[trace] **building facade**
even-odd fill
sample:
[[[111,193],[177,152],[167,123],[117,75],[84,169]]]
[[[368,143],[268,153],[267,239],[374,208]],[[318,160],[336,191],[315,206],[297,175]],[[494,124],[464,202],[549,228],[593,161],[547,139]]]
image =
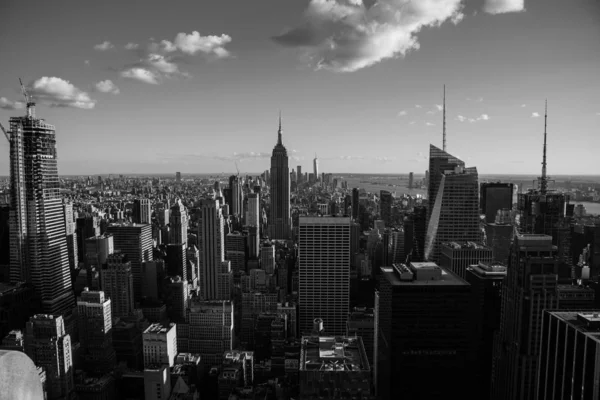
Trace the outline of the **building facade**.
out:
[[[291,226],[292,228],[290,209],[290,182],[287,150],[282,143],[281,121],[280,119],[278,134],[278,141],[273,150],[271,161],[270,199],[271,203],[270,205],[269,232],[271,239],[289,239],[291,235]]]

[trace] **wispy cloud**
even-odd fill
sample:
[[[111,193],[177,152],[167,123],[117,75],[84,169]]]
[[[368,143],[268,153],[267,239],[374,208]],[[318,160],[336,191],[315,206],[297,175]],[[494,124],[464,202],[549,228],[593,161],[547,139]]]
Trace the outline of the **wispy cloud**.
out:
[[[229,56],[231,54],[224,47],[233,40],[229,35],[223,34],[219,36],[213,35],[205,36],[201,36],[198,31],[193,31],[192,33],[188,34],[182,32],[177,35],[173,43],[173,47],[178,49],[182,52],[190,55],[194,55],[197,53],[202,53],[216,56],[218,58],[224,58]]]
[[[73,85],[69,81],[56,77],[43,77],[29,84],[29,92],[37,100],[52,107],[67,107],[85,109],[91,109],[95,107],[96,101],[90,98],[89,94]]]
[[[526,104],[521,104],[522,109],[523,108],[526,107]]]
[[[532,118],[535,118],[540,117],[540,114],[537,112],[533,112],[531,115]]]
[[[153,72],[146,69],[137,67],[132,67],[134,68],[129,68],[122,71],[120,75],[125,78],[136,80],[140,82],[151,84],[155,84],[155,85],[159,83],[159,79],[158,75]]]
[[[139,48],[139,44],[131,42],[129,42],[123,47],[127,50],[135,50]]]
[[[442,111],[443,109],[443,105],[436,104],[435,106],[437,110],[438,111]]]
[[[413,125],[416,124],[416,121],[411,121],[410,120],[409,125]]]
[[[348,155],[344,156],[340,156],[339,159],[344,160],[362,160],[366,157],[362,156],[355,156]]]
[[[379,157],[374,157],[374,160],[378,162],[384,163],[388,163],[396,160],[396,157],[378,156]]]
[[[420,153],[417,153],[415,158],[409,159],[410,162],[424,162],[428,161],[428,157],[424,154],[422,152],[418,152]]]
[[[409,113],[405,110],[402,110],[396,115],[401,116],[405,116]]]
[[[458,23],[463,17],[461,0],[444,0],[435,2],[409,1],[372,0],[368,2],[361,0],[311,0],[305,10],[303,23],[298,27],[287,30],[272,39],[277,43],[283,46],[301,49],[308,62],[317,69],[325,69],[337,72],[352,72],[375,64],[383,60],[403,56],[412,50],[418,50],[420,46],[416,35],[423,27],[437,27],[446,21]]]
[[[525,11],[524,0],[486,0],[483,9],[484,12],[491,14],[497,14],[513,12],[520,12]]]
[[[457,120],[460,122],[464,122],[468,119],[467,118],[461,115],[459,115],[456,117],[456,121]]]
[[[460,115],[459,114],[456,118],[457,121],[462,122],[468,122],[473,123],[479,121],[486,121],[490,119],[489,115],[487,114],[481,114],[480,116],[476,117],[468,117],[470,118]]]
[[[110,80],[106,80],[98,82],[94,85],[94,89],[99,92],[106,93],[115,94],[115,95],[120,93],[120,89]]]
[[[422,108],[422,106],[418,104],[417,105],[416,103],[415,108]]]
[[[84,63],[85,65],[89,66],[90,65],[90,61],[89,60],[85,60]]]
[[[111,49],[115,47],[114,46],[111,42],[107,41],[103,41],[105,42],[98,44],[94,46],[94,49],[100,51],[106,51]]]
[[[13,110],[20,109],[24,108],[25,104],[19,101],[11,101],[4,97],[0,97],[0,109],[9,110]]]
[[[429,127],[434,126],[435,126],[435,124],[430,122],[426,122],[425,125],[427,126],[431,126]]]
[[[433,110],[429,110],[431,111],[427,111],[426,114],[431,115],[432,115],[436,112]]]

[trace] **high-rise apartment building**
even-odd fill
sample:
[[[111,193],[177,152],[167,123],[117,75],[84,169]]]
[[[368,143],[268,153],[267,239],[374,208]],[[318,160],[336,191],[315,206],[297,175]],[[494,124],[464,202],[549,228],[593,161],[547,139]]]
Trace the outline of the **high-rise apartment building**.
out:
[[[465,398],[464,379],[471,372],[470,355],[470,284],[432,262],[412,263],[408,266],[401,264],[381,268],[379,290],[375,297],[375,326],[376,332],[375,359],[378,399],[415,398],[431,399],[449,397]],[[401,385],[396,381],[396,377],[403,377]],[[430,379],[435,375],[435,385]]]
[[[110,372],[116,363],[116,354],[112,345],[112,315],[111,300],[105,297],[104,291],[91,291],[86,288],[81,294],[77,301],[78,316],[79,338],[81,346],[81,353],[83,360],[84,369],[89,372],[102,374]]]
[[[430,145],[430,174],[431,182],[428,192],[429,199],[428,224],[426,238],[424,260],[440,261],[441,243],[452,241],[465,241],[480,242],[479,217],[479,207],[478,178],[477,169],[473,167],[465,168],[464,162],[432,145]]]
[[[41,298],[43,311],[50,314],[66,314],[71,312],[75,305],[75,300],[72,287],[67,240],[62,198],[60,194],[57,163],[56,134],[54,126],[35,116],[35,103],[27,101],[27,116],[10,117],[10,212],[9,216],[10,234],[10,268],[9,279],[10,283],[31,282]]]
[[[514,185],[511,183],[503,183],[499,182],[491,183],[486,182],[480,184],[480,213],[486,216],[486,222],[491,223],[495,222],[496,215],[498,210],[506,209],[511,210],[513,205],[513,197]]]
[[[138,301],[141,297],[142,290],[141,285],[142,281],[141,268],[143,262],[153,260],[153,250],[152,227],[148,224],[124,223],[112,223],[107,228],[107,233],[113,235],[114,248],[127,255],[130,262],[134,281],[134,298]]]
[[[193,353],[197,353],[201,355],[205,367],[209,367],[215,365],[220,365],[224,351],[232,350],[233,342],[234,316],[234,305],[229,301],[202,301],[195,299],[190,303],[189,314],[189,352]]]
[[[598,379],[600,375],[600,310],[590,311],[556,311],[546,310],[543,314],[541,337],[540,369],[537,380],[535,400],[556,399],[570,399],[593,400],[600,398],[600,383]]]
[[[535,399],[536,382],[540,367],[539,358],[543,310],[558,308],[557,286],[558,282],[558,268],[557,247],[552,245],[552,237],[547,235],[527,234],[515,234],[507,271],[507,275],[502,291],[502,305],[500,331],[495,344],[492,384],[492,398],[497,400],[520,399]]]
[[[481,262],[486,264],[492,262],[493,256],[492,248],[473,242],[469,242],[461,243],[453,241],[452,242],[442,243],[441,245],[440,266],[451,271],[466,280],[466,273],[469,266],[478,264]]]
[[[121,252],[115,252],[107,257],[106,263],[101,271],[101,287],[105,294],[111,301],[113,318],[129,316],[133,314],[134,306],[134,279],[130,260],[127,255]]]
[[[288,156],[287,151],[282,142],[281,118],[279,124],[278,137],[278,141],[273,150],[271,160],[270,201],[271,199],[269,225],[269,234],[271,239],[289,239],[291,235],[291,230],[292,226],[290,210],[290,184],[289,177]]]
[[[30,318],[26,325],[25,342],[25,352],[37,366],[45,368],[47,396],[49,400],[68,398],[72,395],[74,390],[72,349],[71,348],[71,336],[65,332],[64,317],[44,314],[36,314]]]
[[[380,213],[381,219],[385,223],[385,227],[391,227],[391,214],[392,210],[393,198],[392,193],[386,190],[380,190]]]
[[[409,189],[413,189],[414,185],[414,173],[412,172],[409,173],[408,187]]]
[[[146,198],[140,198],[134,200],[133,205],[133,219],[132,217],[134,223],[143,224],[151,224],[151,219],[152,215],[151,204],[150,200]]]
[[[350,264],[350,239],[351,219],[347,217],[317,217],[301,216],[299,220],[299,243],[298,247],[299,267],[299,327],[301,333],[311,332],[314,320],[319,317],[324,321],[327,334],[338,335],[345,335],[349,306]]]
[[[297,183],[300,184],[304,181],[303,178],[302,168],[299,164],[297,167]]]
[[[177,355],[177,344],[176,325],[172,323],[168,326],[164,326],[159,323],[153,323],[143,333],[143,344],[144,366],[149,367],[157,365],[164,365],[170,367],[174,365],[175,358]]]

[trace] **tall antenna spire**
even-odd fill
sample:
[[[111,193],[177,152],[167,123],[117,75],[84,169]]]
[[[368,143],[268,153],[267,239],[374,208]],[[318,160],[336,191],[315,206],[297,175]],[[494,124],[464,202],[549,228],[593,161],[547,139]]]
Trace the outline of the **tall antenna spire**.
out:
[[[278,137],[278,144],[281,145],[282,143],[282,139],[281,116],[281,109],[279,112],[279,120]]]
[[[444,83],[443,90],[443,151],[446,152],[446,112],[445,93],[445,85]]]
[[[542,175],[540,178],[540,192],[545,195],[547,191],[548,182],[547,171],[547,162],[546,158],[547,146],[547,99],[545,105],[545,113],[544,136],[543,152],[542,171]]]

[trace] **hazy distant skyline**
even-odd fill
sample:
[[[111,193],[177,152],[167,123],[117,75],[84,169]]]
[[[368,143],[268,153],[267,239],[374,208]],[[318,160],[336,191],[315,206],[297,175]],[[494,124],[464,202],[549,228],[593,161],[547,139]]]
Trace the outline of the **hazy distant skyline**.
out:
[[[309,171],[316,152],[323,172],[350,173],[423,173],[427,167],[429,143],[442,146],[442,86],[446,84],[448,151],[485,174],[539,174],[542,154],[544,100],[548,98],[548,174],[553,175],[597,174],[597,150],[600,146],[599,123],[600,3],[594,0],[489,0],[485,1],[435,0],[285,0],[196,2],[143,0],[90,2],[63,0],[58,2],[5,0],[0,5],[0,46],[3,55],[0,79],[0,122],[7,128],[9,117],[24,114],[18,81],[21,76],[37,100],[37,115],[56,126],[60,174],[215,173],[234,171],[237,159],[241,174],[266,170],[277,135],[278,111],[283,114],[283,142],[290,156],[290,167]],[[0,175],[8,175],[8,143],[0,139]]]

